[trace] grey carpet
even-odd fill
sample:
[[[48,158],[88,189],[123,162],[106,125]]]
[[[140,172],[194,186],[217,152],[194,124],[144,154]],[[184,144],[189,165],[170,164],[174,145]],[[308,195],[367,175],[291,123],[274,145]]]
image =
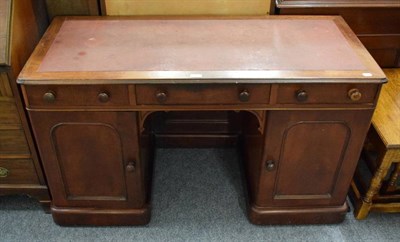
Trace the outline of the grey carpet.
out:
[[[348,213],[345,221],[339,225],[258,226],[250,224],[246,218],[244,194],[236,151],[232,149],[158,149],[156,153],[154,178],[152,196],[152,218],[150,224],[140,227],[61,227],[53,223],[51,216],[44,213],[40,206],[35,200],[20,196],[12,196],[0,197],[0,241],[319,241],[400,241],[400,214],[390,214],[372,213],[366,220],[360,221],[355,220],[352,213]]]

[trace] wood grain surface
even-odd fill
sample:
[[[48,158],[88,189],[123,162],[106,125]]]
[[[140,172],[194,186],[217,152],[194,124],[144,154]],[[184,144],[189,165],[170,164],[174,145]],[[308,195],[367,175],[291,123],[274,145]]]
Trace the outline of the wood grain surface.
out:
[[[214,15],[263,15],[268,14],[270,5],[270,0],[200,0],[154,0],[150,1],[146,0],[101,0],[103,3],[103,14],[106,15],[200,15],[198,14],[207,15],[205,14]]]
[[[10,16],[11,4],[11,0],[0,0],[0,66],[3,65],[8,65],[9,63],[9,33]]]
[[[389,80],[387,84],[383,86],[380,97],[372,121],[372,123],[382,139],[387,148],[400,148],[400,69],[385,69],[385,72]]]

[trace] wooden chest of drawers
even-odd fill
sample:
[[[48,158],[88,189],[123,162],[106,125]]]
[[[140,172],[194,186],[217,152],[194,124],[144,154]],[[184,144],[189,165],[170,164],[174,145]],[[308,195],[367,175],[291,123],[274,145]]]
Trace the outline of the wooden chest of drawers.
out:
[[[22,102],[19,89],[16,84],[16,78],[47,25],[46,16],[43,10],[43,1],[31,1],[27,0],[23,1],[0,0],[0,195],[17,194],[27,194],[36,198],[41,202],[45,204],[49,203],[49,195],[41,167],[31,135],[24,108]]]
[[[342,221],[347,210],[345,200],[350,183],[381,87],[385,80],[384,74],[345,23],[340,17],[288,17],[208,19],[109,18],[66,17],[55,20],[19,77],[30,118],[53,198],[51,209],[55,221],[62,225],[115,225],[144,224],[150,220],[150,194],[153,118],[156,113],[182,111],[195,116],[197,112],[224,110],[240,116],[240,147],[243,151],[246,182],[249,192],[249,217],[251,222],[258,224],[333,223]]]
[[[400,4],[398,0],[376,0],[372,1],[366,0],[279,0],[271,2],[271,14],[294,15],[338,15],[342,16],[352,29],[380,66],[388,68],[400,67]]]

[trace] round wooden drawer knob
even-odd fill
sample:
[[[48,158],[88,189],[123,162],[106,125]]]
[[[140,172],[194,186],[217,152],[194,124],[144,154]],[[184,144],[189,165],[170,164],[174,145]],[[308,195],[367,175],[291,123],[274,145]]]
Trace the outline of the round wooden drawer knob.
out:
[[[106,92],[102,92],[98,94],[98,100],[103,103],[105,103],[109,101],[110,97],[110,95]]]
[[[159,103],[163,103],[166,102],[167,98],[167,93],[164,91],[158,91],[156,94],[156,98]]]
[[[54,103],[56,99],[56,96],[54,92],[52,91],[47,91],[43,96],[43,100],[48,103]]]
[[[250,98],[250,93],[246,90],[242,90],[244,91],[240,92],[239,96],[239,100],[242,102],[248,102]]]
[[[362,98],[362,94],[361,93],[358,89],[354,88],[352,90],[351,88],[348,92],[348,97],[353,101],[358,101]]]
[[[296,93],[296,98],[299,102],[303,102],[307,100],[308,98],[308,93],[304,90],[298,90]]]

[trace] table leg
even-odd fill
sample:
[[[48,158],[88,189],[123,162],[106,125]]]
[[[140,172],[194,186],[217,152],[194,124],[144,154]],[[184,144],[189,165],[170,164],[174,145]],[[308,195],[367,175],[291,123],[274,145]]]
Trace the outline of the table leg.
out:
[[[378,162],[379,166],[375,172],[370,184],[370,186],[364,197],[362,198],[361,205],[355,209],[354,214],[357,219],[365,219],[369,213],[372,206],[372,201],[373,197],[377,194],[381,187],[383,179],[385,178],[388,171],[392,163],[396,153],[392,150],[387,150],[377,157],[382,162]]]
[[[390,193],[396,191],[397,187],[397,179],[399,178],[400,172],[400,163],[396,163],[395,167],[389,179],[386,183],[381,189],[382,193]]]

